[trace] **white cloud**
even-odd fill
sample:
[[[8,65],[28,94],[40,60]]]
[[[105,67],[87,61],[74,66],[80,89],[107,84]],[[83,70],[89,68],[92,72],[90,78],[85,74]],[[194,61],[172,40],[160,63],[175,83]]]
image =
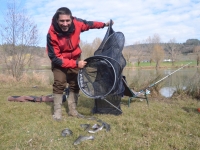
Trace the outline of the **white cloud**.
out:
[[[177,42],[181,43],[185,41],[190,38],[196,38],[200,39],[200,2],[192,0],[162,0],[164,1],[156,0],[135,0],[137,1],[129,0],[89,0],[85,1],[79,0],[59,0],[55,1],[49,0],[27,0],[23,2],[27,8],[29,13],[34,20],[38,27],[40,35],[41,41],[40,45],[45,47],[46,43],[46,35],[51,22],[51,19],[55,12],[59,7],[67,7],[71,9],[73,15],[82,19],[98,21],[106,22],[113,18],[114,23],[113,28],[116,31],[120,31],[124,33],[126,40],[126,45],[132,44],[137,41],[142,41],[151,36],[158,34],[163,42],[168,42],[170,39],[175,38]],[[103,38],[106,32],[106,29],[102,29],[96,30],[95,29],[82,33],[81,38],[84,41],[91,42],[97,37]]]

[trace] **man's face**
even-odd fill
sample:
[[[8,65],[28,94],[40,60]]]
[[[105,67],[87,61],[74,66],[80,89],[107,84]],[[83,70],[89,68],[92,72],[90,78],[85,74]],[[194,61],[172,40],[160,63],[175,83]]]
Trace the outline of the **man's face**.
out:
[[[71,15],[61,14],[60,14],[58,19],[57,22],[62,31],[66,32],[67,30],[68,32],[70,25],[71,27],[72,20],[70,16]]]

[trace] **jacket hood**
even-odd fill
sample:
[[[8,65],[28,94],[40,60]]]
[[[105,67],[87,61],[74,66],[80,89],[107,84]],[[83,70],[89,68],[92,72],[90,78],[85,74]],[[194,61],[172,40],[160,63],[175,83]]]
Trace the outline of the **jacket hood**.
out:
[[[59,34],[57,35],[64,36],[68,36],[74,32],[75,28],[73,21],[74,18],[72,16],[72,23],[68,31],[65,32],[63,31],[62,30],[59,26],[56,19],[55,15],[54,15],[52,20],[52,24],[54,28],[54,30]]]

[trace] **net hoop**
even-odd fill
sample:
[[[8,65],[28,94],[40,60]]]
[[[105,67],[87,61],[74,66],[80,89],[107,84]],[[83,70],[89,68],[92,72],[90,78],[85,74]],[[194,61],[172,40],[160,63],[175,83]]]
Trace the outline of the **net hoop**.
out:
[[[105,97],[110,94],[115,87],[117,78],[115,69],[111,62],[107,59],[110,59],[115,60],[109,57],[99,55],[95,55],[95,56],[90,57],[84,60],[87,62],[87,63],[85,67],[79,70],[78,75],[78,84],[81,91],[87,96],[91,98],[101,98]],[[86,81],[87,82],[83,81],[87,78],[87,80],[91,80],[89,79],[90,77],[85,75],[85,74],[87,67],[91,67],[90,64],[90,63],[94,61],[92,60],[98,60],[100,64],[101,62],[102,64],[106,62],[109,66],[111,70],[110,70],[114,76],[114,78],[112,84],[113,84],[111,88],[104,92],[100,94],[96,94],[98,95],[94,94],[99,92],[95,91],[96,90],[93,85],[90,85],[91,88],[92,86],[92,91],[94,92],[90,92],[86,89],[88,89],[88,84],[90,84],[90,83]],[[105,72],[100,72],[103,73],[107,73]]]

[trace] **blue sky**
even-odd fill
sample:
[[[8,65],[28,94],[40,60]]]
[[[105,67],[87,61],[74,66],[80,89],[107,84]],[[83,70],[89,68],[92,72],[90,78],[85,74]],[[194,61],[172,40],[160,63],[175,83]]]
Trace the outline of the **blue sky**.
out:
[[[153,37],[154,34],[158,34],[160,37],[162,42],[169,42],[169,40],[174,38],[178,43],[182,43],[189,39],[200,39],[200,0],[84,0],[39,0],[18,0],[18,5],[27,9],[28,14],[38,27],[40,41],[39,45],[45,47],[46,45],[46,35],[50,25],[51,19],[55,12],[59,7],[68,7],[72,12],[73,16],[87,20],[92,21],[98,21],[107,22],[111,19],[114,21],[113,30],[122,32],[125,36],[125,45],[129,45],[146,40],[149,36]],[[106,32],[106,28],[102,29],[95,29],[87,31],[81,34],[81,40],[90,43],[97,37],[102,39]],[[0,0],[0,23],[3,23],[3,15],[7,8],[7,0]]]

